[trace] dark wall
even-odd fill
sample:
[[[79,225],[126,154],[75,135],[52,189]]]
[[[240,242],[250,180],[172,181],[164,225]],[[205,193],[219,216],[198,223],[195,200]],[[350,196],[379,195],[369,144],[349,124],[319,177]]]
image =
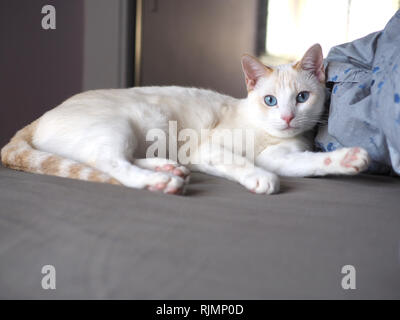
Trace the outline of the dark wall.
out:
[[[4,145],[18,129],[27,124],[68,97],[80,91],[82,86],[83,24],[83,0],[0,0],[0,7],[0,146]],[[42,17],[41,8],[47,4],[55,5],[56,11],[56,30],[43,30],[41,26]]]
[[[144,5],[142,53],[142,85],[171,85],[196,86],[212,89],[238,97],[243,97],[246,93],[240,61],[241,55],[246,52],[254,54],[256,50],[257,26],[257,11],[260,0],[167,0],[145,0]]]
[[[102,65],[121,65],[124,56],[119,53],[123,46],[116,41],[113,32],[107,37],[95,23],[100,23],[109,30],[114,30],[116,35],[124,28],[118,22],[124,7],[116,1],[112,1],[111,11],[106,8],[111,2],[102,2],[82,0],[0,0],[0,147],[4,145],[16,131],[40,116],[70,96],[85,88],[100,86],[90,79],[96,79],[97,69],[90,66],[98,60],[97,54],[101,51],[103,59]],[[172,85],[195,86],[209,88],[238,97],[243,97],[246,92],[239,59],[244,52],[254,53],[256,49],[257,10],[260,0],[144,0],[142,70],[142,85]],[[56,7],[56,30],[43,30],[41,26],[42,15],[41,10],[46,3]],[[110,74],[104,81],[112,82],[112,87],[120,87],[119,78]],[[92,40],[102,34],[102,48]]]

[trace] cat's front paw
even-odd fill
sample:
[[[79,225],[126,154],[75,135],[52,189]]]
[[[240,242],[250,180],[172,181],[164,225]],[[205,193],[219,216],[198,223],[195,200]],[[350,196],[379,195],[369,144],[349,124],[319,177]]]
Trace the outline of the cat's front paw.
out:
[[[258,194],[271,194],[279,192],[280,185],[278,176],[274,174],[259,168],[255,168],[255,170],[248,174],[243,177],[241,184],[243,185],[252,192]]]
[[[365,149],[358,147],[351,148],[345,148],[339,149],[335,151],[323,161],[327,167],[331,166],[333,174],[339,174],[354,175],[359,173],[367,169],[369,165],[370,161],[369,155]]]

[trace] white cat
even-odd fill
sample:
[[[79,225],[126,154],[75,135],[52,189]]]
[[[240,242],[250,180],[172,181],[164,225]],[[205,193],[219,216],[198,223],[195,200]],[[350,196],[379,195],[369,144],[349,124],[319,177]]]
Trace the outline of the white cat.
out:
[[[313,45],[299,62],[275,67],[267,67],[249,55],[243,55],[242,62],[248,93],[247,99],[237,99],[207,90],[178,87],[143,87],[89,91],[73,96],[18,132],[1,151],[3,165],[19,170],[87,180],[113,183],[135,188],[141,188],[175,194],[182,192],[190,171],[185,167],[172,160],[159,158],[145,158],[147,148],[146,135],[150,129],[158,128],[167,132],[169,121],[176,121],[179,130],[189,128],[199,133],[203,129],[210,129],[207,141],[202,140],[190,155],[189,169],[224,177],[238,182],[254,193],[269,194],[279,192],[279,180],[277,175],[298,177],[333,174],[356,174],[367,168],[369,161],[367,152],[360,148],[347,148],[325,153],[311,153],[312,141],[305,135],[319,121],[323,108],[325,96],[324,84],[325,78],[322,51],[320,45]],[[225,129],[251,129],[254,133],[255,166],[251,164],[252,159],[242,157],[242,164],[224,163],[221,153],[233,151],[226,145],[210,145],[211,138]]]

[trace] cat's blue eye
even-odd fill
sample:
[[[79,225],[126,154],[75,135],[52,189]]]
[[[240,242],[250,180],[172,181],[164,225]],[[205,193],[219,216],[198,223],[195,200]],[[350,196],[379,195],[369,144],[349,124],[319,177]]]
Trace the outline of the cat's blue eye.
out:
[[[277,100],[275,96],[271,95],[266,95],[268,96],[265,96],[264,100],[267,105],[273,107],[271,106],[275,106],[277,104]]]
[[[308,100],[310,93],[306,91],[303,91],[301,92],[297,95],[296,100],[299,103],[303,103]]]

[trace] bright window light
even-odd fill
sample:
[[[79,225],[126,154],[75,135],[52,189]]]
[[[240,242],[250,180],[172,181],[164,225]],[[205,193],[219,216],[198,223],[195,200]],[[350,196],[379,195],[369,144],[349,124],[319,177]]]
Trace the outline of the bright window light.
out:
[[[384,29],[383,28],[399,7],[399,0],[268,0],[268,7],[266,50],[267,55],[288,60],[298,60],[313,43],[321,43],[325,57],[331,47],[360,38],[370,33]]]

